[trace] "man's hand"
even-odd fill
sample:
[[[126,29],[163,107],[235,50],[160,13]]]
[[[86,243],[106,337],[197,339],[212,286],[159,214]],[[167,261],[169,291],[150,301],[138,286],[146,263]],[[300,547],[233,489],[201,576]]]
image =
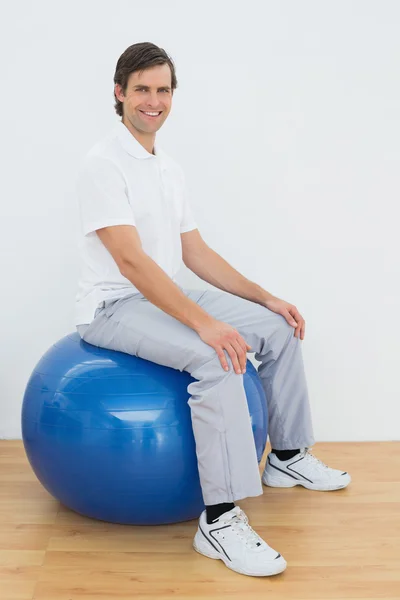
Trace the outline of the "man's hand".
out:
[[[305,333],[305,321],[295,306],[283,300],[273,296],[263,302],[263,305],[272,311],[281,315],[284,316],[288,323],[295,328],[294,336],[297,337],[300,335],[300,339],[303,340]]]
[[[237,330],[227,323],[212,318],[198,328],[197,332],[202,340],[209,345],[214,348],[220,360],[222,367],[227,371],[229,368],[224,351],[226,350],[232,361],[235,370],[237,374],[244,373],[246,369],[247,357],[246,353],[251,350],[251,346],[247,343]]]

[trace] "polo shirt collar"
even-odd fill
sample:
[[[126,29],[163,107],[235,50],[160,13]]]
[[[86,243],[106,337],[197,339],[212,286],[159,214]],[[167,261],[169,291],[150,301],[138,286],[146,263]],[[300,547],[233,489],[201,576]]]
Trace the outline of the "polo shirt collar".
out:
[[[121,120],[117,123],[116,130],[117,136],[121,144],[126,151],[132,156],[139,159],[146,159],[150,158],[155,159],[161,157],[162,153],[161,149],[155,141],[154,146],[154,150],[155,154],[149,153],[139,142],[133,135],[126,126]]]

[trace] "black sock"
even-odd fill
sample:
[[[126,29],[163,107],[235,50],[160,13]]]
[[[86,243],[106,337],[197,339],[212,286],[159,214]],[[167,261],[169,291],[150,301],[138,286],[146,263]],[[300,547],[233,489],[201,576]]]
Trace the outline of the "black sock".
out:
[[[290,459],[300,452],[300,449],[286,450],[278,450],[272,449],[271,452],[275,453],[279,460],[285,461]]]
[[[206,506],[207,523],[210,524],[216,519],[224,513],[234,508],[236,504],[232,503],[221,503],[219,504]]]

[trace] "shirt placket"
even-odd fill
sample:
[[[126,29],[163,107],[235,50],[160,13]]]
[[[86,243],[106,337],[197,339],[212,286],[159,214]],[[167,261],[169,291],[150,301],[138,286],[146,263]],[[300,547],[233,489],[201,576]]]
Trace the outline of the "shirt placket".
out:
[[[169,242],[172,240],[172,215],[171,213],[173,208],[171,196],[170,182],[168,177],[168,173],[167,169],[165,165],[158,161],[157,164],[157,170],[159,179],[159,183],[161,192],[162,208],[163,213],[162,215],[163,221],[162,225],[163,229],[168,228],[168,234],[165,236]],[[170,273],[171,265],[168,264],[167,268]]]

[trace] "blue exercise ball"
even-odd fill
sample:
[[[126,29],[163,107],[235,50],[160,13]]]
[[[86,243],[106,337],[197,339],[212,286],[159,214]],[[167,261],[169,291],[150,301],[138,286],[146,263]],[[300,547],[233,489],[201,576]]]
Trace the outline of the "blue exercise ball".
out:
[[[76,332],[63,337],[45,353],[34,369],[27,384],[22,405],[22,437],[26,453],[33,470],[41,483],[61,503],[80,514],[105,521],[127,524],[167,524],[198,518],[204,507],[199,477],[187,386],[195,380],[189,373],[168,367],[122,352],[97,347],[86,342]],[[243,377],[258,460],[262,459],[267,439],[267,406],[264,392],[256,368],[247,360],[247,370]]]

